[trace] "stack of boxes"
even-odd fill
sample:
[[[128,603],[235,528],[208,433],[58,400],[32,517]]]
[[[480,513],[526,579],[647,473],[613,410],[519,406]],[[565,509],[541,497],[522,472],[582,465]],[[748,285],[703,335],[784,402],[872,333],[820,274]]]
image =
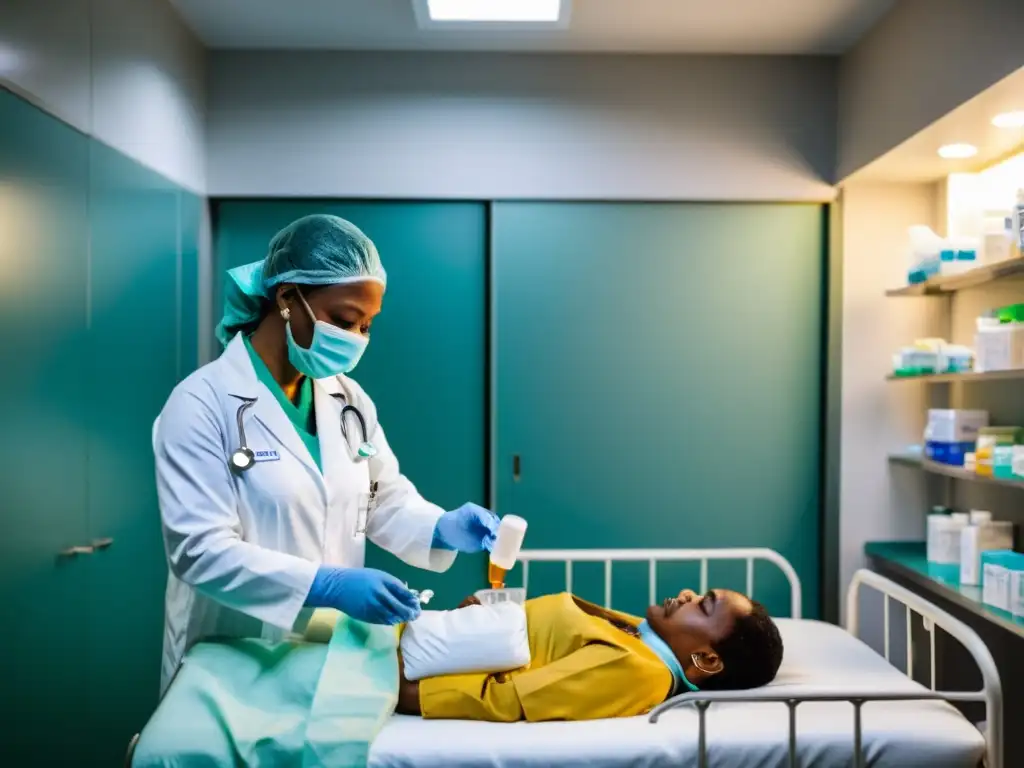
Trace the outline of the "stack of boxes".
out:
[[[955,567],[954,574],[959,574],[959,583],[964,586],[980,586],[982,602],[1024,618],[1024,553],[1013,552],[1014,524],[1007,521],[993,521],[990,512],[977,510],[966,513],[954,512],[946,507],[935,507],[928,516],[927,535],[927,559],[932,564]]]
[[[951,409],[930,409],[928,413],[928,421],[925,431],[925,454],[931,461],[963,467],[966,455],[973,452],[981,430],[988,427],[989,416],[987,411]]]

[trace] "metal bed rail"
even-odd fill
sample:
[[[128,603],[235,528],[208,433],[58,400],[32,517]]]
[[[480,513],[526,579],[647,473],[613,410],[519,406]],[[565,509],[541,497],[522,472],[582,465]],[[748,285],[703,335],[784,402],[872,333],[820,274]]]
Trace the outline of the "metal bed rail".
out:
[[[708,590],[708,561],[746,561],[746,595],[754,595],[754,563],[759,560],[774,564],[786,577],[790,586],[791,618],[801,619],[802,603],[801,583],[793,566],[780,553],[767,548],[709,548],[704,549],[618,549],[596,550],[573,549],[557,550],[522,550],[518,558],[522,568],[522,587],[528,591],[530,564],[536,562],[564,562],[566,591],[572,591],[574,562],[604,562],[604,608],[611,608],[613,564],[617,562],[647,562],[649,602],[657,602],[658,564],[670,562],[700,562],[700,594]]]
[[[978,634],[969,626],[916,593],[870,570],[860,569],[854,574],[847,592],[846,630],[859,638],[860,618],[859,594],[862,586],[867,586],[883,594],[884,654],[889,661],[890,600],[896,600],[906,608],[906,675],[913,677],[913,655],[911,637],[913,615],[920,615],[924,629],[928,632],[930,647],[930,687],[934,693],[936,686],[935,651],[935,628],[939,627],[956,640],[969,652],[977,665],[982,678],[982,690],[971,692],[942,692],[942,697],[950,701],[975,701],[984,703],[986,711],[986,738],[987,768],[1003,768],[1003,699],[999,672],[990,651]]]
[[[802,702],[850,702],[853,708],[854,724],[853,765],[857,768],[864,767],[861,709],[867,701],[898,701],[931,700],[983,702],[986,708],[986,768],[1003,768],[1002,725],[1002,695],[999,675],[991,654],[981,639],[970,627],[918,595],[876,573],[861,568],[853,575],[847,597],[847,630],[857,637],[860,624],[859,592],[862,586],[868,586],[882,593],[885,612],[885,654],[888,661],[889,641],[888,609],[890,600],[897,600],[907,608],[907,675],[912,674],[912,653],[910,649],[910,629],[913,614],[920,615],[931,638],[932,659],[931,690],[867,693],[861,689],[820,694],[795,695],[776,692],[770,687],[753,690],[693,692],[672,698],[655,708],[650,715],[650,721],[655,724],[665,712],[693,704],[697,709],[699,718],[698,765],[703,768],[707,767],[706,710],[714,702],[753,703],[785,703],[789,710],[789,766],[797,767],[796,708]],[[981,691],[960,692],[935,690],[934,631],[937,625],[957,640],[970,652],[981,672],[983,684]]]

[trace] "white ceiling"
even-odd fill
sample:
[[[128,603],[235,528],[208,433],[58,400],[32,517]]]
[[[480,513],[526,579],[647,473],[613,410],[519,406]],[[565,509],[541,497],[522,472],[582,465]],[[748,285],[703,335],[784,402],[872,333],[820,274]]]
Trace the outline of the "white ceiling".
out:
[[[550,51],[557,52],[774,54],[834,54],[846,51],[892,6],[895,0],[574,0],[569,30],[537,32],[426,31],[417,28],[411,0],[170,0],[200,37],[210,48],[289,49]]]

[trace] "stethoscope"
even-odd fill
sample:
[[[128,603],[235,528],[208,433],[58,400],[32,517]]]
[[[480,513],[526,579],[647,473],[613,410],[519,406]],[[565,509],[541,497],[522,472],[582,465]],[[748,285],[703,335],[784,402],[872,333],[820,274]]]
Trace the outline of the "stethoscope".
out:
[[[239,440],[239,447],[230,455],[229,462],[231,468],[237,472],[245,472],[255,464],[255,453],[247,444],[244,427],[244,417],[246,412],[257,403],[258,398],[251,398],[235,396],[242,401],[236,412],[236,422]],[[341,431],[347,445],[350,445],[346,421],[348,414],[354,414],[360,426],[362,441],[353,456],[354,461],[361,462],[374,457],[377,453],[377,449],[368,439],[367,425],[364,416],[357,407],[346,402],[346,396],[341,393],[331,393],[333,397],[343,404],[341,415]]]

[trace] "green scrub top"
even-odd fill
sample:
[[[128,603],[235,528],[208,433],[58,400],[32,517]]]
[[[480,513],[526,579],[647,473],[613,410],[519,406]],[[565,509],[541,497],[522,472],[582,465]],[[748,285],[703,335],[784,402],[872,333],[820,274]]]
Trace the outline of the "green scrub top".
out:
[[[274,395],[285,412],[318,467],[322,471],[321,455],[319,441],[317,435],[314,405],[313,382],[308,376],[304,376],[299,386],[297,403],[293,403],[286,395],[261,358],[254,350],[248,337],[242,337],[258,378]]]

